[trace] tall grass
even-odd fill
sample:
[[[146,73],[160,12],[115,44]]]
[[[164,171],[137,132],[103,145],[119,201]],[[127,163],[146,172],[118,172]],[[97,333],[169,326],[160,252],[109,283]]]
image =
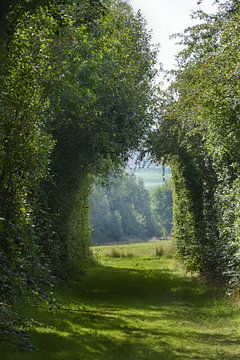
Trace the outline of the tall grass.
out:
[[[111,248],[107,251],[106,255],[109,257],[114,258],[133,258],[134,254],[131,252],[126,250],[122,250],[115,248]]]
[[[162,257],[164,253],[164,249],[162,245],[156,245],[155,248],[155,255],[158,257]]]

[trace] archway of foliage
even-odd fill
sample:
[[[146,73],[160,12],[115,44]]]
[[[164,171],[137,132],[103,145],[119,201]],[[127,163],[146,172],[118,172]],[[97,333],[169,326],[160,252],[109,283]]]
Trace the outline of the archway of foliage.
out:
[[[88,193],[95,174],[105,175],[109,169],[123,163],[131,149],[136,148],[140,139],[152,123],[152,105],[154,96],[152,82],[154,75],[155,52],[150,45],[150,35],[146,32],[144,22],[140,15],[133,14],[131,7],[124,1],[92,1],[88,0],[66,1],[20,1],[2,2],[1,28],[5,27],[0,39],[1,51],[0,75],[1,81],[0,106],[0,272],[1,277],[0,284],[1,295],[0,304],[0,334],[8,336],[14,323],[9,306],[18,296],[45,297],[41,287],[49,283],[51,269],[58,275],[64,271],[68,277],[81,273],[83,260],[88,251],[89,226],[88,221]]]
[[[93,23],[84,26],[67,28],[62,31],[61,39],[54,49],[57,65],[60,59],[62,65],[57,74],[57,81],[48,84],[50,91],[51,111],[49,125],[49,129],[57,143],[52,154],[52,165],[55,187],[51,187],[50,194],[50,208],[57,214],[56,225],[60,238],[60,247],[68,266],[78,269],[84,253],[78,251],[79,241],[82,231],[79,227],[79,214],[88,219],[88,198],[91,182],[94,175],[106,174],[109,169],[123,163],[126,159],[129,151],[137,147],[140,138],[145,136],[146,130],[152,121],[152,108],[153,94],[151,82],[154,76],[153,65],[156,57],[149,44],[150,38],[144,28],[144,23],[140,15],[133,15],[131,9],[127,3],[113,1],[100,17]],[[87,250],[88,246],[87,236],[88,229],[86,224],[84,239],[87,243],[80,245]],[[76,9],[72,10],[75,18]],[[71,61],[66,60],[71,57]]]
[[[179,68],[174,74],[174,81],[166,93],[162,95],[162,112],[158,130],[153,134],[150,146],[155,157],[171,164],[173,172],[174,202],[174,230],[177,252],[189,270],[198,270],[208,278],[228,282],[230,287],[239,286],[239,240],[239,217],[240,165],[239,160],[240,144],[239,97],[239,42],[240,6],[238,1],[218,1],[219,9],[216,15],[209,16],[199,11],[197,16],[202,20],[200,24],[186,30],[180,38],[184,46],[178,57]]]

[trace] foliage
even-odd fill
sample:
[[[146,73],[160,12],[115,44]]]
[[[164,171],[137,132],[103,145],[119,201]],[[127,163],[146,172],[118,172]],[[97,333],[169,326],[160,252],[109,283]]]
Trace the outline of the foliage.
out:
[[[151,149],[155,157],[171,164],[173,175],[174,205],[174,231],[178,253],[189,269],[198,270],[209,279],[215,279],[228,282],[230,288],[239,284],[239,233],[238,229],[239,221],[239,141],[240,137],[239,118],[239,22],[239,1],[232,0],[220,2],[217,14],[209,16],[200,11],[195,15],[201,20],[200,24],[186,30],[180,37],[184,49],[178,54],[179,69],[173,73],[174,80],[166,94],[162,94],[162,110],[159,128],[152,137]]]
[[[160,237],[167,239],[171,234],[173,218],[172,211],[172,207],[173,207],[171,182],[166,182],[160,187],[158,187],[152,191],[151,196],[151,204],[154,217],[155,220],[160,229]]]
[[[91,198],[91,222],[93,230],[93,243],[101,244],[108,243],[120,242],[124,240],[144,239],[159,235],[158,228],[154,221],[152,212],[149,192],[145,188],[143,182],[132,175],[124,173],[117,173],[109,178],[109,184],[106,186],[97,185],[94,189]]]
[[[133,253],[125,250],[126,251],[121,251],[117,249],[113,248],[111,248],[107,251],[107,255],[108,257],[117,258],[132,258],[134,256]]]
[[[162,257],[164,253],[164,249],[162,245],[156,245],[155,249],[155,253],[157,257]]]
[[[39,1],[18,0],[1,2],[0,71],[1,86],[0,95],[0,274],[0,306],[1,336],[17,325],[14,321],[11,309],[17,298],[35,299],[46,299],[45,290],[54,280],[51,274],[76,277],[82,276],[83,263],[89,255],[89,229],[88,198],[94,174],[105,175],[111,167],[117,166],[125,160],[129,151],[138,146],[138,142],[152,122],[151,106],[153,95],[152,80],[154,76],[155,51],[151,48],[149,35],[141,16],[133,14],[131,7],[124,1],[92,1],[88,0],[66,1],[43,0]]]
[[[59,235],[59,247],[63,261],[62,268],[74,268],[81,271],[82,258],[81,254],[88,245],[89,231],[87,203],[91,185],[94,180],[93,176],[106,176],[109,170],[122,164],[126,159],[130,151],[138,146],[139,140],[152,123],[152,99],[154,95],[152,81],[155,74],[153,67],[155,60],[155,52],[151,49],[149,34],[145,31],[144,22],[139,14],[134,15],[129,5],[124,1],[112,1],[107,3],[103,11],[93,12],[94,21],[89,24],[85,24],[83,14],[88,14],[92,4],[86,2],[83,12],[79,11],[79,6],[75,4],[68,6],[68,21],[72,25],[63,27],[59,41],[54,44],[53,77],[47,84],[51,104],[48,125],[48,131],[56,141],[56,145],[52,154],[52,161],[51,165],[53,180],[49,187],[49,206],[51,213],[55,214],[54,225]],[[74,216],[79,226],[71,226]],[[115,219],[116,225],[119,220],[119,214],[115,213]],[[75,200],[78,195],[81,203]],[[83,251],[78,251],[82,247]]]
[[[18,297],[45,298],[46,296],[42,289],[43,285],[47,286],[51,280],[49,269],[49,261],[43,255],[39,241],[37,227],[38,219],[35,215],[35,210],[37,206],[37,192],[41,183],[47,176],[49,164],[49,155],[54,143],[52,138],[46,133],[45,124],[42,117],[42,112],[47,108],[48,104],[43,95],[44,89],[44,79],[42,75],[48,76],[49,55],[52,38],[56,28],[56,23],[47,8],[41,7],[37,12],[32,14],[26,13],[18,20],[7,51],[3,54],[0,70],[1,83],[0,104],[0,205],[1,223],[0,236],[1,240],[0,251],[0,290],[0,300],[1,304],[0,313],[1,324],[0,328],[1,336],[13,334],[25,334],[17,331],[11,327],[19,323],[10,306]],[[26,336],[22,336],[24,343]],[[9,14],[10,24],[12,19]]]

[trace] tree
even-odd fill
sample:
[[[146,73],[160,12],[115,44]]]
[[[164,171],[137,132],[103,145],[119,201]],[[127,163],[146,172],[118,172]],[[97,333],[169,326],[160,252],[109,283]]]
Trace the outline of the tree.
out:
[[[83,12],[79,12],[79,5],[68,8],[69,19],[75,19],[71,26],[64,27],[61,33],[61,39],[56,44],[54,50],[56,67],[54,78],[48,83],[49,99],[51,103],[48,125],[49,131],[56,143],[52,156],[51,169],[54,182],[54,186],[50,186],[50,211],[55,214],[55,226],[59,235],[62,252],[61,257],[71,273],[80,269],[80,265],[85,259],[81,257],[88,251],[80,251],[81,247],[87,250],[89,244],[88,203],[90,188],[95,176],[105,175],[110,169],[122,165],[127,158],[130,151],[138,146],[139,141],[149,129],[153,120],[152,103],[154,96],[153,80],[155,73],[154,67],[156,53],[152,49],[150,43],[150,37],[145,28],[144,22],[140,14],[134,14],[130,6],[124,1],[113,1],[106,5],[103,13],[97,13],[94,23],[85,24],[81,16],[84,12],[88,13],[88,2]],[[85,231],[79,225],[81,216]],[[59,68],[59,62],[63,65]]]
[[[153,217],[150,200],[150,195],[144,186],[143,182],[132,175],[124,173],[117,173],[110,177],[108,185],[104,187],[100,185],[95,187],[91,197],[91,222],[93,230],[93,242],[99,244],[125,241],[128,240],[141,240],[150,238],[158,235],[158,229]]]
[[[175,78],[166,95],[162,96],[163,108],[159,129],[153,136],[151,147],[156,157],[170,163],[173,171],[174,209],[174,231],[179,255],[184,261],[188,268],[199,271],[208,278],[214,278],[234,284],[239,282],[238,246],[239,236],[238,230],[239,218],[239,150],[239,108],[237,104],[239,96],[239,79],[238,74],[239,53],[237,49],[239,42],[239,1],[225,1],[220,3],[217,14],[209,16],[200,11],[196,15],[203,21],[198,25],[187,29],[181,37],[184,48],[178,56],[179,68],[174,74]]]
[[[88,256],[89,224],[88,196],[95,174],[105,175],[109,169],[123,163],[129,151],[137,145],[140,138],[151,123],[151,101],[153,94],[152,80],[154,76],[155,53],[150,46],[150,39],[140,15],[133,14],[131,7],[124,1],[104,1],[92,0],[62,1],[46,0],[38,1],[19,0],[1,2],[0,25],[2,31],[0,37],[0,76],[1,80],[0,99],[0,264],[1,317],[0,334],[8,334],[11,321],[7,320],[11,305],[18,296],[46,298],[43,288],[52,280],[50,274],[71,276],[82,274],[83,260]]]
[[[156,188],[151,195],[152,208],[155,220],[158,225],[160,229],[160,236],[164,238],[168,238],[171,234],[173,218],[172,213],[172,195],[171,182],[166,182],[168,183],[164,183],[161,187]]]

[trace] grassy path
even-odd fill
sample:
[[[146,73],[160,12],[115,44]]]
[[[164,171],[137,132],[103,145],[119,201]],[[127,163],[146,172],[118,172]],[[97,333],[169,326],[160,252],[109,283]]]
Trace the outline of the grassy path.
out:
[[[29,317],[34,317],[38,322],[31,331],[34,342],[39,349],[36,353],[15,352],[1,348],[0,358],[6,360],[138,360],[173,360],[177,359],[188,360],[235,360],[240,359],[240,318],[239,309],[223,300],[212,299],[213,290],[207,288],[196,279],[187,277],[172,258],[167,254],[160,258],[154,256],[154,244],[124,245],[127,252],[132,252],[134,257],[117,259],[106,256],[106,247],[95,248],[96,255],[99,259],[99,265],[91,268],[81,284],[73,284],[58,291],[58,299],[64,306],[64,311],[52,313],[39,309],[28,313]],[[65,308],[70,308],[72,312],[67,312]],[[4,350],[4,358],[1,357]]]

